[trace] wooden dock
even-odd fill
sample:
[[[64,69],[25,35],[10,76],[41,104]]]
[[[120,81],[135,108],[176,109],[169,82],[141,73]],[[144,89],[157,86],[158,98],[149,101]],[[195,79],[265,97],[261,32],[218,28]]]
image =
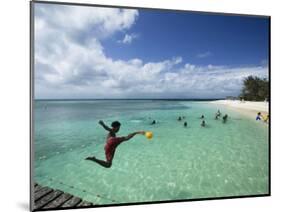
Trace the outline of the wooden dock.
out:
[[[84,201],[80,198],[67,193],[65,193],[62,191],[43,186],[39,185],[40,184],[35,183],[34,188],[34,198],[35,202],[34,206],[34,210],[40,210],[57,209],[70,208],[89,207],[94,205],[95,204],[85,201]]]

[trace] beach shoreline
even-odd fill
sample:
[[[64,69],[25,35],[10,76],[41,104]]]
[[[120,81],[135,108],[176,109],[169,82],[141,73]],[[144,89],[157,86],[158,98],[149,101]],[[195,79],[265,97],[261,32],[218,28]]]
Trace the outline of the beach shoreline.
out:
[[[242,101],[244,102],[237,100],[214,100],[216,101],[211,101],[210,103],[224,106],[241,113],[247,115],[247,116],[252,118],[256,116],[258,112],[261,112],[262,115],[267,115],[269,112],[269,103],[267,102],[249,101]]]

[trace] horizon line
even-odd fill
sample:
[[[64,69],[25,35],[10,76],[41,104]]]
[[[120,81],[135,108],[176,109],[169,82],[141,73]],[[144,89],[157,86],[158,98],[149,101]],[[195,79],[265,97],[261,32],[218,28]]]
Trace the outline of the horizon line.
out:
[[[57,101],[61,100],[65,101],[80,100],[84,101],[89,100],[183,100],[181,101],[188,100],[223,100],[227,98],[39,98],[35,98],[32,100],[39,101]]]

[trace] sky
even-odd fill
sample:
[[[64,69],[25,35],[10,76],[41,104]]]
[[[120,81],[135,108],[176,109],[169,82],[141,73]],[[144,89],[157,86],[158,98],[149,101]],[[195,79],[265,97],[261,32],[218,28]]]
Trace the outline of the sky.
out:
[[[237,96],[241,92],[243,81],[247,76],[252,75],[268,79],[268,38],[269,21],[266,17],[236,16],[189,12],[145,9],[128,9],[93,7],[35,3],[34,36],[34,83],[35,99],[79,99],[130,98],[200,98],[224,98],[228,96]]]

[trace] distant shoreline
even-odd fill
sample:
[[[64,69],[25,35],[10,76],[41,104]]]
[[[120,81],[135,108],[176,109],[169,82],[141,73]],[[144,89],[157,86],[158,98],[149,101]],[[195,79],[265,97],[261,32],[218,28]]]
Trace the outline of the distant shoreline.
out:
[[[171,99],[173,98],[166,99],[162,98],[164,99],[158,98],[160,99],[153,99],[145,98],[135,99],[131,98],[127,99],[119,98],[121,99],[33,99],[36,101],[109,101],[113,100],[120,101],[127,101],[142,100],[159,101],[212,101],[225,100],[222,98],[218,98],[212,99],[214,98],[206,99],[187,99],[176,99],[178,98]]]
[[[255,118],[258,112],[260,112],[264,115],[267,115],[269,112],[269,103],[267,102],[249,101],[244,101],[244,102],[237,100],[217,100],[213,101],[210,101],[211,104],[215,104],[219,106],[220,105],[225,106],[240,113],[252,118],[254,117]]]

